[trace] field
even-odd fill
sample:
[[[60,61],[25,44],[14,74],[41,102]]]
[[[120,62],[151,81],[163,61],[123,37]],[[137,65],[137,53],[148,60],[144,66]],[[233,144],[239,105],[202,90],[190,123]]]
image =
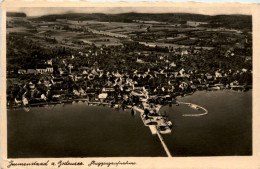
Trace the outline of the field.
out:
[[[158,21],[158,16],[152,15],[156,20],[145,20],[135,19],[130,22],[115,21],[117,16],[89,15],[86,16],[93,19],[86,20],[82,19],[82,17],[75,14],[66,16],[66,19],[61,19],[56,16],[44,16],[43,18],[17,17],[8,17],[7,22],[7,32],[9,33],[14,32],[22,35],[36,43],[39,43],[43,46],[51,48],[52,44],[58,47],[68,47],[78,49],[91,45],[101,46],[104,45],[108,46],[121,45],[127,42],[138,42],[147,46],[178,47],[176,48],[182,47],[186,48],[191,46],[212,49],[220,43],[225,46],[230,47],[234,44],[243,48],[245,43],[238,40],[246,37],[242,30],[236,29],[230,29],[223,27],[216,27],[211,21],[204,18],[199,22],[189,20],[185,21],[182,20],[177,22]],[[252,40],[250,35],[248,41],[252,41]],[[224,18],[222,22],[226,22]],[[135,15],[130,16],[134,18]],[[124,17],[123,15],[118,18]]]

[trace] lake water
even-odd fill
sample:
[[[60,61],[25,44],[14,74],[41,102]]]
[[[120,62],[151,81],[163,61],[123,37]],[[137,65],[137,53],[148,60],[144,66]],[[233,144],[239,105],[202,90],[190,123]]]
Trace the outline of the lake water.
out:
[[[78,103],[76,104],[57,105],[51,108],[33,107],[28,113],[22,109],[12,110],[8,110],[7,114],[8,132],[8,158],[46,157],[131,157],[129,156],[139,157],[150,156],[148,157],[167,156],[157,136],[151,134],[149,128],[144,126],[139,114],[132,115],[130,110],[115,110],[108,107],[98,106],[89,106],[84,103]],[[203,106],[210,112],[207,115],[199,117],[185,117],[181,114],[192,113],[196,111],[185,105],[166,107],[162,108],[162,112],[166,111],[174,126],[171,134],[167,135],[162,135],[170,151],[173,156],[185,156],[248,155],[252,154],[252,91],[244,92],[224,91],[211,92],[201,91],[197,92],[190,96],[182,97],[178,98],[179,101],[190,102]]]

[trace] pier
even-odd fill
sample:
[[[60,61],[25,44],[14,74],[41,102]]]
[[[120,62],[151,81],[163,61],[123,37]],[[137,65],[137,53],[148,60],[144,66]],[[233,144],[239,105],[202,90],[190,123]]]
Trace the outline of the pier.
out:
[[[158,130],[155,128],[156,130],[156,132],[164,149],[168,157],[172,157],[172,156],[169,150],[162,137]]]
[[[169,150],[162,137],[160,133],[156,127],[155,125],[150,125],[148,126],[151,131],[151,132],[154,136],[156,133],[158,137],[168,157],[172,157],[172,156]],[[132,110],[137,111],[141,113],[142,113],[145,111],[140,108],[136,106],[135,105],[132,109]]]

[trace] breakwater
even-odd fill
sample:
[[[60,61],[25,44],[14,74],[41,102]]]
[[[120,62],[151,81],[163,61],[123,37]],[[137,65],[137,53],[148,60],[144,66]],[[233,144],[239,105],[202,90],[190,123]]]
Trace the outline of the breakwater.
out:
[[[188,105],[192,107],[192,106],[196,108],[202,109],[204,112],[203,113],[189,114],[183,114],[183,116],[197,117],[206,115],[207,113],[208,115],[208,110],[201,106],[191,103],[185,102],[180,102],[178,101],[175,103]]]

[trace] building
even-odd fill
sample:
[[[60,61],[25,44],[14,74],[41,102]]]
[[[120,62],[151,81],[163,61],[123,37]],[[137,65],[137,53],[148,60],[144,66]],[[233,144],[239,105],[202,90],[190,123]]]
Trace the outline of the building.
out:
[[[27,70],[27,74],[36,74],[37,73],[36,69],[30,69],[32,68],[28,69]]]
[[[114,88],[110,87],[104,87],[102,90],[103,93],[110,92],[114,92],[116,90]]]
[[[46,68],[46,72],[49,73],[53,73],[53,67],[51,66],[47,66]]]
[[[26,70],[24,69],[19,69],[18,72],[18,74],[25,74],[26,72]]]
[[[45,65],[37,65],[36,68],[37,73],[38,73],[42,74],[47,72],[47,68],[46,70],[47,66]]]

